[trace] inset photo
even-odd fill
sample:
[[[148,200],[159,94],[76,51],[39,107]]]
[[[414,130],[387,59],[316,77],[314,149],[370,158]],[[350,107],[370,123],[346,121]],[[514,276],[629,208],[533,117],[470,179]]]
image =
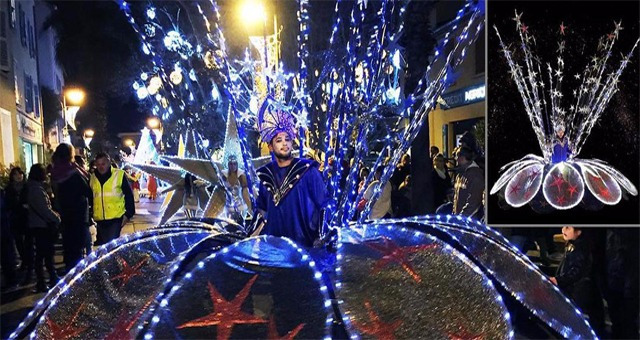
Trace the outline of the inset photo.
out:
[[[639,155],[639,92],[638,83],[639,3],[627,1],[581,2],[577,11],[575,2],[546,2],[494,1],[488,2],[487,143],[487,222],[491,225],[577,224],[582,225],[637,225],[640,221],[638,193],[640,160]]]

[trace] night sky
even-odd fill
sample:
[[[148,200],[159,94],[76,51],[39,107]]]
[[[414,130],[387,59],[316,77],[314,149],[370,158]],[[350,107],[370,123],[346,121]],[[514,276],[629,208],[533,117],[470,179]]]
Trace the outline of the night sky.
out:
[[[493,25],[497,26],[506,44],[519,45],[514,18],[514,9],[524,13],[521,19],[537,39],[537,50],[533,53],[540,56],[544,63],[548,61],[555,65],[559,26],[563,22],[569,29],[566,36],[564,93],[566,97],[571,97],[571,90],[577,87],[572,75],[582,72],[596,50],[599,37],[613,32],[614,21],[622,20],[623,28],[608,65],[618,67],[621,53],[628,53],[638,37],[639,3],[631,1],[583,2],[516,2],[490,1],[488,11],[488,59],[488,116],[487,174],[489,191],[499,176],[499,169],[507,163],[521,158],[530,153],[542,156],[536,137],[525,111],[521,97],[508,71],[508,65],[500,49]],[[620,79],[619,90],[612,99],[591,132],[578,157],[584,159],[601,159],[620,171],[638,187],[640,183],[639,160],[638,49]],[[488,205],[489,224],[613,224],[636,224],[640,222],[638,197],[631,196],[629,201],[622,200],[617,206],[607,206],[597,211],[587,211],[579,205],[567,211],[557,211],[542,215],[535,212],[528,206],[506,209],[498,204],[498,195],[490,195]]]

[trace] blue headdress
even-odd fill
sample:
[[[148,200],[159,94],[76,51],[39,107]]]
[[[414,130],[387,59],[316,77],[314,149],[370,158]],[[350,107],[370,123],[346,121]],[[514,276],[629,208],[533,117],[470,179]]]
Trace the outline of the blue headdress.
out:
[[[292,138],[296,138],[296,120],[291,112],[292,108],[283,104],[272,97],[268,96],[263,103],[258,115],[258,125],[262,142],[269,143],[279,132],[287,132]]]

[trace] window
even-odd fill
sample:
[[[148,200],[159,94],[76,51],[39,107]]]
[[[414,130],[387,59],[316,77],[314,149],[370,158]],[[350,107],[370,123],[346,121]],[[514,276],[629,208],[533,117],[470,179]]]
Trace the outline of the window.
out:
[[[22,4],[19,4],[18,7],[19,15],[20,33],[20,37],[21,43],[23,47],[27,47],[27,43],[26,24],[26,20],[25,13],[22,8]]]
[[[7,20],[6,13],[5,11],[0,8],[0,37],[6,39],[7,35],[6,29],[7,31],[6,24]]]
[[[9,57],[8,53],[7,32],[7,13],[0,9],[0,71],[7,73],[9,72]]]
[[[15,1],[17,0],[10,0],[10,14],[9,12],[10,18],[11,28],[15,28],[16,22],[16,10]]]
[[[33,90],[34,98],[33,103],[34,101],[34,107],[35,117],[38,118],[39,118],[41,114],[40,109],[40,103],[39,88],[37,83],[34,83],[33,86]]]
[[[33,93],[33,81],[31,77],[25,73],[24,72],[25,86],[24,94],[25,100],[25,113],[29,114],[34,112]]]
[[[28,21],[27,23],[28,45],[29,53],[29,54],[31,58],[34,58],[35,56],[35,50],[33,32],[33,27]]]

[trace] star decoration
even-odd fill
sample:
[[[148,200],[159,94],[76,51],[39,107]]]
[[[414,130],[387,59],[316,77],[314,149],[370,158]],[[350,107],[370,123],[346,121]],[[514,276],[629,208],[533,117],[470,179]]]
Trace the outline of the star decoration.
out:
[[[604,187],[599,190],[599,195],[608,200],[611,200],[612,196],[611,191]]]
[[[616,38],[616,34],[614,33],[610,33],[612,34],[608,34],[607,37],[609,40],[612,40]]]
[[[74,327],[73,324],[75,320],[84,306],[83,302],[76,310],[70,321],[68,323],[61,325],[51,320],[50,316],[47,317],[46,322],[49,330],[48,337],[55,340],[64,340],[73,338],[81,334],[88,328],[87,326],[81,327]]]
[[[286,335],[281,337],[278,332],[276,325],[274,316],[272,315],[269,321],[267,339],[272,339],[293,340],[298,333],[303,329],[306,323],[301,323],[292,330],[287,333]]]
[[[517,21],[515,22],[520,23],[521,17],[523,13],[518,14],[516,10],[515,12],[515,17],[511,20]]]
[[[568,26],[565,26],[563,22],[562,22],[560,26],[560,33],[561,35],[565,35],[565,31],[567,30]]]
[[[420,276],[416,273],[409,260],[407,255],[424,250],[436,248],[435,244],[422,245],[401,247],[391,240],[389,238],[383,237],[381,243],[377,241],[371,241],[364,243],[369,247],[379,252],[383,255],[374,265],[372,269],[372,274],[377,274],[383,268],[391,263],[396,263],[402,266],[402,267],[416,282],[420,283],[422,280]]]
[[[241,310],[242,305],[248,296],[251,288],[259,276],[255,274],[236,295],[231,301],[224,298],[210,282],[207,283],[210,297],[213,303],[213,311],[207,315],[185,323],[177,327],[177,329],[196,327],[200,327],[217,326],[217,340],[227,340],[230,336],[234,325],[239,324],[253,324],[266,323],[266,320],[245,312]]]
[[[520,185],[517,182],[515,185],[510,187],[509,195],[510,194],[511,194],[515,192],[516,193],[517,193],[522,189]]]
[[[617,36],[619,32],[620,31],[624,29],[622,26],[622,22],[621,21],[616,23],[614,21],[615,27],[614,33],[617,35],[615,36]]]
[[[130,317],[127,311],[125,310],[121,313],[116,323],[113,327],[112,331],[103,339],[108,340],[117,340],[134,339],[129,332],[144,312],[151,304],[154,300],[153,294],[150,299],[143,305],[137,313]]]
[[[141,267],[148,261],[150,257],[149,255],[145,255],[145,257],[132,267],[122,257],[118,257],[117,259],[121,266],[121,272],[117,275],[110,278],[110,281],[121,280],[120,288],[124,287],[133,277],[141,274]]]
[[[520,28],[522,33],[528,33],[528,26],[527,26],[523,24],[521,24]]]
[[[569,182],[568,185],[568,191],[570,195],[570,198],[573,198],[573,196],[577,191],[578,186],[576,185],[571,185]]]
[[[380,320],[380,318],[371,307],[371,303],[369,301],[365,301],[365,307],[367,311],[369,318],[369,322],[365,324],[354,320],[352,320],[352,323],[356,329],[363,333],[371,336],[375,338],[380,339],[390,340],[395,339],[394,332],[402,325],[403,321],[401,320],[397,320],[390,323],[386,323]]]
[[[557,204],[562,205],[566,203],[566,199],[565,199],[564,195],[559,195],[561,196],[557,196],[556,199]]]
[[[562,175],[555,175],[555,178],[551,184],[551,186],[555,186],[559,189],[557,190],[560,191],[563,183],[564,183],[564,179],[563,179]]]

